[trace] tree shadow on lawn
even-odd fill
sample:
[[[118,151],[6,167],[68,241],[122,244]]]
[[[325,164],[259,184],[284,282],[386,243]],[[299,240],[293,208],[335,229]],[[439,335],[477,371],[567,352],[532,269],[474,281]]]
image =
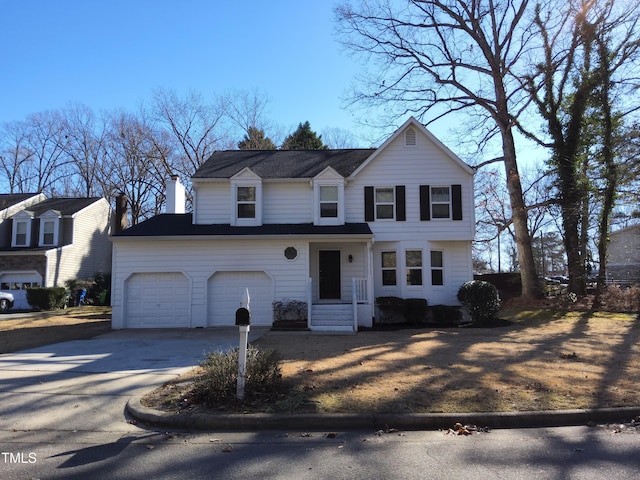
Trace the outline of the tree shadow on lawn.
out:
[[[554,314],[544,323],[538,317],[498,328],[430,329],[362,332],[352,337],[325,336],[304,334],[286,337],[283,342],[270,342],[271,334],[257,343],[260,348],[272,348],[279,343],[286,368],[285,376],[295,387],[297,400],[285,404],[291,411],[308,410],[312,404],[319,411],[348,412],[435,412],[522,411],[621,406],[638,397],[637,378],[633,381],[640,355],[638,351],[639,321],[610,321],[594,312],[580,312],[575,315]],[[620,383],[626,375],[629,379],[621,390]]]

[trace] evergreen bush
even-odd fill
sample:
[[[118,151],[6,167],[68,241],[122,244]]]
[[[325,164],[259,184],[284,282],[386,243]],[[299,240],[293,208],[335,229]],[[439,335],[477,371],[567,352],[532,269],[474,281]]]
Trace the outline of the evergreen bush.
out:
[[[491,321],[500,309],[500,300],[498,291],[494,285],[486,281],[475,280],[464,283],[460,288],[457,295],[458,300],[468,309],[474,324],[478,325],[482,325]]]
[[[32,307],[44,310],[52,310],[57,308],[61,308],[65,305],[66,295],[66,291],[64,287],[35,287],[27,289],[27,301]]]

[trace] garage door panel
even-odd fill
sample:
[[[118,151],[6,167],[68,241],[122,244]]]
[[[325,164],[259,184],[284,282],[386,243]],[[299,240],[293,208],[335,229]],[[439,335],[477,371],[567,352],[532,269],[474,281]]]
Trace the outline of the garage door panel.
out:
[[[181,273],[166,272],[162,273],[135,273],[126,282],[126,290],[127,294],[125,320],[127,328],[172,328],[189,326],[190,288],[188,279]]]
[[[254,272],[218,272],[209,279],[208,288],[209,318],[208,325],[213,326],[230,326],[235,325],[235,313],[245,293],[245,288],[249,289],[250,299],[251,321],[252,325],[271,326],[272,320],[273,281],[263,270]]]

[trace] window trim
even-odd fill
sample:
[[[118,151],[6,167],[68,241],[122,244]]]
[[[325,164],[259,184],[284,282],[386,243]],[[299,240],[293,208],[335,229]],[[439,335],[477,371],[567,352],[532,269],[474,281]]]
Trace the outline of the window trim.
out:
[[[386,250],[381,252],[381,283],[383,287],[397,287],[397,282],[398,274],[397,276],[398,262],[397,250]],[[385,254],[390,254],[394,254],[394,265],[391,267],[385,267],[384,258]],[[394,271],[394,283],[385,283],[385,278],[384,271]]]
[[[314,213],[314,225],[342,225],[345,223],[344,194],[344,180],[333,179],[315,179],[313,183]],[[321,189],[324,187],[335,187],[337,190],[337,200],[325,201],[321,200]],[[321,207],[323,203],[335,203],[337,206],[337,215],[334,217],[323,217],[321,213]]]
[[[419,248],[408,248],[404,250],[405,272],[405,283],[407,287],[415,287],[422,288],[424,285],[424,255],[423,249]],[[409,252],[420,252],[420,266],[408,266],[408,256]],[[420,283],[410,283],[410,271],[417,271],[420,270]]]
[[[40,227],[39,236],[39,246],[44,247],[51,247],[59,245],[59,217],[56,215],[48,215],[44,214],[46,215],[40,217],[40,221],[39,223]],[[45,231],[45,227],[47,223],[53,224],[52,241],[53,242],[49,243],[45,242],[45,236],[47,235]]]
[[[28,218],[14,218],[12,228],[12,247],[28,247],[31,243],[31,228],[32,220]],[[25,230],[24,234],[25,236],[25,243],[18,243],[18,225],[25,225]],[[23,235],[22,233],[19,235]]]
[[[429,256],[430,261],[431,281],[431,286],[438,287],[443,287],[445,284],[445,261],[444,250],[438,249],[431,249],[430,252],[430,258]],[[441,265],[439,266],[433,266],[433,253],[439,253],[440,257]],[[443,283],[434,283],[434,278],[433,276],[435,271],[439,271]]]
[[[429,204],[430,214],[432,220],[452,220],[452,208],[453,204],[452,199],[452,190],[451,185],[431,185],[429,188],[429,196],[430,200]],[[447,189],[449,198],[447,202],[441,201],[434,201],[434,189],[443,189],[445,188]],[[448,216],[436,216],[434,210],[434,205],[447,205],[448,212]]]
[[[262,224],[262,184],[260,181],[250,180],[236,180],[231,182],[231,196],[232,200],[231,205],[231,222],[232,226],[258,226]],[[238,190],[241,188],[254,188],[254,201],[242,201],[238,199]],[[254,217],[239,217],[239,205],[248,205],[250,204],[255,205],[254,213]]]
[[[375,221],[396,221],[396,206],[397,202],[396,191],[396,186],[376,186],[373,191],[374,193],[373,201],[374,213],[374,217]],[[378,190],[388,190],[390,189],[394,199],[390,202],[378,202],[377,197]],[[378,214],[378,206],[388,206],[391,205],[392,209],[392,217],[380,217]]]

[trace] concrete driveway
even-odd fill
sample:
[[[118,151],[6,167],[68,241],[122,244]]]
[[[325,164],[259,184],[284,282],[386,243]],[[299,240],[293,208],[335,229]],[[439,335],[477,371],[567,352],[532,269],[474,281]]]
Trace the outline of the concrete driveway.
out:
[[[145,330],[119,330],[87,340],[80,340],[54,344],[14,353],[0,355],[0,430],[128,431],[132,428],[125,416],[125,406],[131,396],[142,394],[187,371],[202,360],[204,353],[229,349],[238,345],[239,335],[237,327],[230,328]],[[249,341],[254,341],[268,331],[268,327],[251,327]]]

